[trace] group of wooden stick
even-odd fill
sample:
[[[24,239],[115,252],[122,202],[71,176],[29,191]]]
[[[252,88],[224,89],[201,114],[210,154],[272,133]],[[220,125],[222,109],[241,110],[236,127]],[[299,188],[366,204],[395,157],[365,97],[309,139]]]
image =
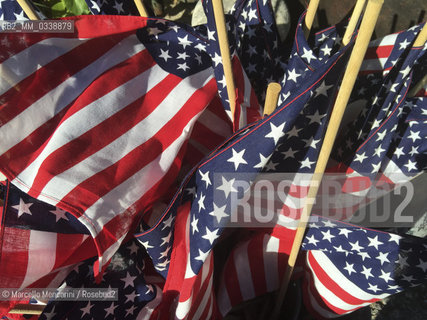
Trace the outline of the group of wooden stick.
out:
[[[360,17],[364,13],[356,41],[347,65],[340,89],[337,96],[322,145],[308,193],[291,250],[286,271],[279,290],[271,319],[278,319],[283,301],[291,278],[297,257],[301,246],[313,205],[322,178],[346,107],[378,18],[384,0],[357,0],[343,39],[343,46],[349,43]],[[227,36],[222,0],[212,0],[218,36],[231,112],[234,116],[236,95],[232,69],[230,51]],[[267,88],[264,114],[269,115],[276,107],[281,86],[277,83],[270,83]],[[309,35],[320,0],[310,0],[304,24],[305,36]],[[41,314],[43,306],[35,305],[18,305],[11,313]],[[39,19],[38,15],[27,0],[17,0],[30,19]],[[414,43],[415,47],[424,45],[427,40],[427,29],[425,25]],[[141,16],[149,16],[141,0],[134,0]],[[419,90],[424,82],[420,82],[413,90]]]

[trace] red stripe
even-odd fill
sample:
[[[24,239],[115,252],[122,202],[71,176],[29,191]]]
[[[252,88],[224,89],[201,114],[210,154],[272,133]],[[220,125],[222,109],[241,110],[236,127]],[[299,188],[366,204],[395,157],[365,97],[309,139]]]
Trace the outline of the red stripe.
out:
[[[383,46],[375,47],[368,47],[368,48],[365,55],[364,60],[373,59],[384,58],[388,58],[390,55],[394,47],[393,45],[381,45]]]
[[[195,115],[201,111],[199,108],[206,105],[208,98],[203,90],[197,90],[172,119],[156,133],[156,135],[140,146],[136,148],[126,155],[118,162],[91,177],[77,186],[67,195],[61,201],[62,204],[70,204],[75,203],[75,199],[79,199],[79,211],[83,212],[97,201],[101,197],[129,178],[148,164],[154,160],[172,143],[181,135],[182,130],[177,129],[184,127]],[[212,92],[212,86],[215,80],[213,79],[207,84],[205,88],[207,92]],[[165,88],[159,85],[163,91]],[[175,127],[175,131],[170,129]],[[150,150],[149,154],[146,150]]]
[[[248,255],[249,264],[252,276],[252,279],[248,279],[248,281],[252,281],[255,293],[255,296],[259,296],[267,292],[266,278],[267,277],[263,276],[265,272],[264,255],[263,244],[264,238],[264,234],[261,236],[259,235],[255,238],[249,242],[248,249],[247,253]]]
[[[20,52],[26,48],[38,42],[50,37],[50,35],[46,33],[32,33],[30,37],[26,34],[18,33],[6,33],[2,32],[0,35],[0,43],[2,43],[2,52],[0,56],[0,63],[2,63],[9,58],[14,55]],[[7,43],[7,45],[3,44],[3,43]]]
[[[66,266],[76,264],[89,258],[93,257],[97,255],[97,251],[92,237],[86,235],[86,239],[84,240],[85,235],[81,234],[58,234],[57,237],[56,253],[55,264],[53,270]]]
[[[243,297],[241,292],[240,285],[238,279],[238,271],[233,259],[231,255],[226,264],[224,268],[225,272],[224,273],[224,286],[227,292],[231,306],[234,306],[238,304],[243,301]]]
[[[6,101],[2,106],[0,110],[0,121],[5,124],[18,115],[35,102],[72,76],[88,66],[98,59],[123,39],[123,35],[117,35],[107,39],[101,38],[90,40],[82,44],[54,60],[20,82],[18,86],[23,93],[17,94],[14,87],[0,97],[0,99]]]

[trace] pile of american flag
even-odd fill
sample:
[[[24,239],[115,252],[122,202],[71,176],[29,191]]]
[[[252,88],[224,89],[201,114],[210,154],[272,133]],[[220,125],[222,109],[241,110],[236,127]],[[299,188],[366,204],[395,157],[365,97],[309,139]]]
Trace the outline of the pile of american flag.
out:
[[[231,106],[212,1],[202,0],[208,23],[194,27],[163,19],[134,16],[136,8],[131,2],[86,0],[93,15],[62,18],[75,24],[72,33],[0,32],[0,171],[6,178],[0,183],[0,290],[15,289],[19,291],[47,288],[58,290],[117,289],[115,299],[45,300],[32,297],[0,300],[0,315],[5,319],[28,319],[33,317],[12,312],[24,304],[43,306],[39,319],[223,319],[233,308],[278,290],[283,277],[337,94],[358,34],[357,28],[346,45],[341,44],[348,20],[306,37],[303,13],[296,28],[292,50],[283,50],[269,0],[239,0],[225,17],[235,86],[235,109]],[[322,185],[332,181],[336,189],[321,188],[298,257],[292,280],[301,284],[303,305],[315,319],[335,318],[427,281],[427,239],[375,229],[350,222],[353,217],[370,203],[420,178],[427,167],[427,94],[425,82],[427,66],[427,44],[414,45],[427,32],[423,24],[372,41],[368,47],[331,154]],[[0,20],[23,20],[27,18],[16,0],[0,0]],[[262,114],[268,83],[279,82],[280,90],[275,110],[270,114]],[[281,192],[272,202],[260,188]],[[268,319],[269,309],[261,312]],[[258,224],[248,223],[256,217]]]

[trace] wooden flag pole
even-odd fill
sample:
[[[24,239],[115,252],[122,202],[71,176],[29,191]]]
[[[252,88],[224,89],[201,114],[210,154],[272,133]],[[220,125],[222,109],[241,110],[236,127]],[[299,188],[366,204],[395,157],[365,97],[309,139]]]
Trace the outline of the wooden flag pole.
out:
[[[269,115],[274,111],[277,106],[277,104],[281,88],[280,84],[276,82],[271,82],[270,84],[269,82],[266,92],[266,97],[264,107],[264,112],[263,110],[264,115]]]
[[[148,17],[148,14],[146,9],[144,5],[143,4],[142,0],[134,0],[134,2],[137,8],[140,15],[140,16],[144,17]]]
[[[346,30],[342,40],[343,46],[347,45],[350,41],[353,33],[356,27],[358,21],[363,11],[366,1],[367,0],[357,0],[356,4],[354,8]]]
[[[38,315],[42,314],[43,311],[46,305],[23,304],[17,304],[13,309],[8,312],[11,314],[27,314]]]
[[[234,123],[234,118],[236,102],[236,95],[235,86],[232,69],[230,50],[227,34],[223,5],[222,0],[212,0],[213,9],[214,13],[215,21],[217,31],[220,50],[224,72],[225,79],[231,114]]]
[[[419,47],[424,46],[427,41],[427,20],[426,22],[422,29],[415,40],[413,47]],[[425,75],[418,83],[414,85],[410,91],[409,90],[408,96],[411,97],[415,96],[427,83],[427,75]]]
[[[304,21],[304,34],[306,38],[307,39],[310,33],[314,20],[316,13],[320,0],[310,0],[307,10],[307,12]]]
[[[37,13],[34,9],[32,5],[30,4],[28,0],[17,0],[17,1],[23,10],[30,20],[40,20],[40,18]]]
[[[337,96],[323,142],[315,169],[313,177],[311,181],[306,200],[297,229],[288,261],[287,267],[277,298],[272,318],[277,319],[280,313],[281,308],[291,277],[301,245],[317,192],[329,158],[342,118],[368,46],[384,0],[368,0],[367,7],[361,25],[359,33],[346,68],[340,89]]]

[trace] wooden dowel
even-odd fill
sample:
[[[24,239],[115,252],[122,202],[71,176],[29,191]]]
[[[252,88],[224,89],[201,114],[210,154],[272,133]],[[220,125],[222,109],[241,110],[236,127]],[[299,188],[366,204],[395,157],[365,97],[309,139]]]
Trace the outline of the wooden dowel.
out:
[[[225,21],[223,5],[222,0],[212,0],[213,9],[218,37],[219,44],[223,67],[228,97],[230,106],[231,116],[234,122],[235,107],[236,99],[235,85],[233,76],[232,67],[231,61],[230,48],[227,35],[227,31]]]
[[[276,109],[279,96],[281,89],[281,87],[279,83],[275,82],[272,82],[268,84],[268,85],[266,93],[266,97],[264,107],[264,112],[263,110],[264,115],[269,115]]]
[[[316,13],[320,0],[310,0],[307,10],[307,12],[304,21],[304,32],[306,39],[307,39],[310,33],[314,20]]]
[[[342,40],[343,45],[347,45],[350,41],[360,17],[364,8],[366,1],[367,0],[357,0],[356,4],[353,11],[346,30]]]
[[[38,315],[42,314],[43,311],[46,305],[23,304],[17,304],[13,309],[8,312],[11,314],[27,314]]]
[[[140,16],[144,17],[148,17],[148,14],[146,9],[144,5],[143,4],[142,0],[134,0],[134,2],[137,8],[140,15]]]
[[[30,20],[40,20],[40,18],[35,10],[28,0],[17,0],[19,4],[23,10]]]
[[[340,124],[352,90],[358,74],[382,6],[384,0],[368,0],[368,4],[361,24],[360,31],[346,68],[340,89],[337,96],[319,155],[303,209],[291,250],[286,271],[278,294],[272,319],[277,319],[292,275],[295,264],[302,242],[317,192],[327,164]]]

